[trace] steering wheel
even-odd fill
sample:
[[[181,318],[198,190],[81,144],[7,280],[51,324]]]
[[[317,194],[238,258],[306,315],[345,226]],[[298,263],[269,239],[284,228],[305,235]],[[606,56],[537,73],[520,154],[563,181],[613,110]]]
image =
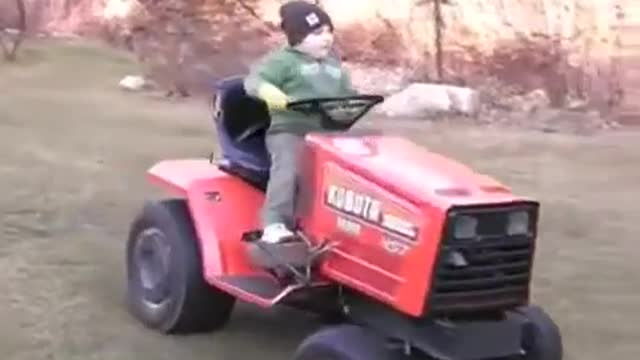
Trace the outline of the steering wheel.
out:
[[[345,97],[335,97],[315,98],[299,100],[291,102],[287,105],[287,109],[307,114],[319,113],[322,117],[322,126],[327,129],[344,130],[348,129],[374,106],[384,101],[384,97],[379,95],[356,95]]]

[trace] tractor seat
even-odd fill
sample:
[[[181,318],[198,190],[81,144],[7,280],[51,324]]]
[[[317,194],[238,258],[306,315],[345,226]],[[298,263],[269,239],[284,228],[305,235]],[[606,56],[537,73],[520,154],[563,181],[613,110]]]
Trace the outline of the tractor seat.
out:
[[[223,80],[216,84],[216,92],[213,105],[213,117],[217,135],[222,153],[218,166],[221,170],[239,177],[263,191],[265,191],[269,176],[270,159],[265,142],[265,134],[270,122],[270,115],[264,102],[248,95],[245,91],[242,77],[231,77]]]

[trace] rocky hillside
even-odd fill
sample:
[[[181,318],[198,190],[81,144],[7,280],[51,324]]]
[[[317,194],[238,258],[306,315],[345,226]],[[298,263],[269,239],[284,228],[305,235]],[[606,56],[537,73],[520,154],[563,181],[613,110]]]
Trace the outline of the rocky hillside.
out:
[[[356,74],[356,79],[379,84],[442,79],[449,83],[477,85],[491,79],[512,85],[515,90],[525,92],[540,88],[545,89],[553,104],[562,105],[570,98],[588,98],[599,103],[607,103],[614,91],[616,81],[609,81],[611,52],[615,51],[615,33],[610,30],[616,8],[613,0],[442,0],[440,7],[440,32],[436,28],[437,8],[434,0],[320,0],[321,4],[331,13],[337,26],[340,49],[346,60],[357,69],[367,65],[367,70]],[[201,89],[217,78],[244,72],[249,64],[281,38],[277,28],[277,9],[282,1],[272,0],[24,0],[28,3],[30,28],[51,32],[99,36],[132,49],[144,64],[149,74],[166,87],[180,90]],[[436,43],[441,43],[442,53],[438,55]],[[383,71],[371,72],[372,67]],[[372,72],[379,78],[371,79]]]

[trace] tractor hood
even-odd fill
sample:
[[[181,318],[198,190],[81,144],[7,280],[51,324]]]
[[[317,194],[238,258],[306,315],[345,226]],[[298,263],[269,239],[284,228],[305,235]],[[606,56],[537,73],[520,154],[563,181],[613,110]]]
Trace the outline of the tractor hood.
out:
[[[522,199],[514,197],[509,188],[488,176],[476,172],[462,164],[439,154],[434,153],[406,139],[397,136],[379,135],[309,135],[308,140],[314,147],[318,147],[329,154],[338,165],[417,205],[426,203],[446,209],[454,205],[467,205],[501,203],[509,202]]]

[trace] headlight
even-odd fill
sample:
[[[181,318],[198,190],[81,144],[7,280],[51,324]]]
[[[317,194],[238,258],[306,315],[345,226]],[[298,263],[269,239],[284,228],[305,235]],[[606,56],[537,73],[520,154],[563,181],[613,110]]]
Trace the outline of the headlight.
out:
[[[457,239],[469,239],[473,238],[477,236],[477,229],[478,221],[476,217],[468,216],[464,215],[457,218],[454,225],[454,237]]]
[[[529,216],[528,212],[524,211],[517,211],[509,214],[508,219],[507,230],[507,234],[511,236],[512,235],[526,235],[529,231]]]

